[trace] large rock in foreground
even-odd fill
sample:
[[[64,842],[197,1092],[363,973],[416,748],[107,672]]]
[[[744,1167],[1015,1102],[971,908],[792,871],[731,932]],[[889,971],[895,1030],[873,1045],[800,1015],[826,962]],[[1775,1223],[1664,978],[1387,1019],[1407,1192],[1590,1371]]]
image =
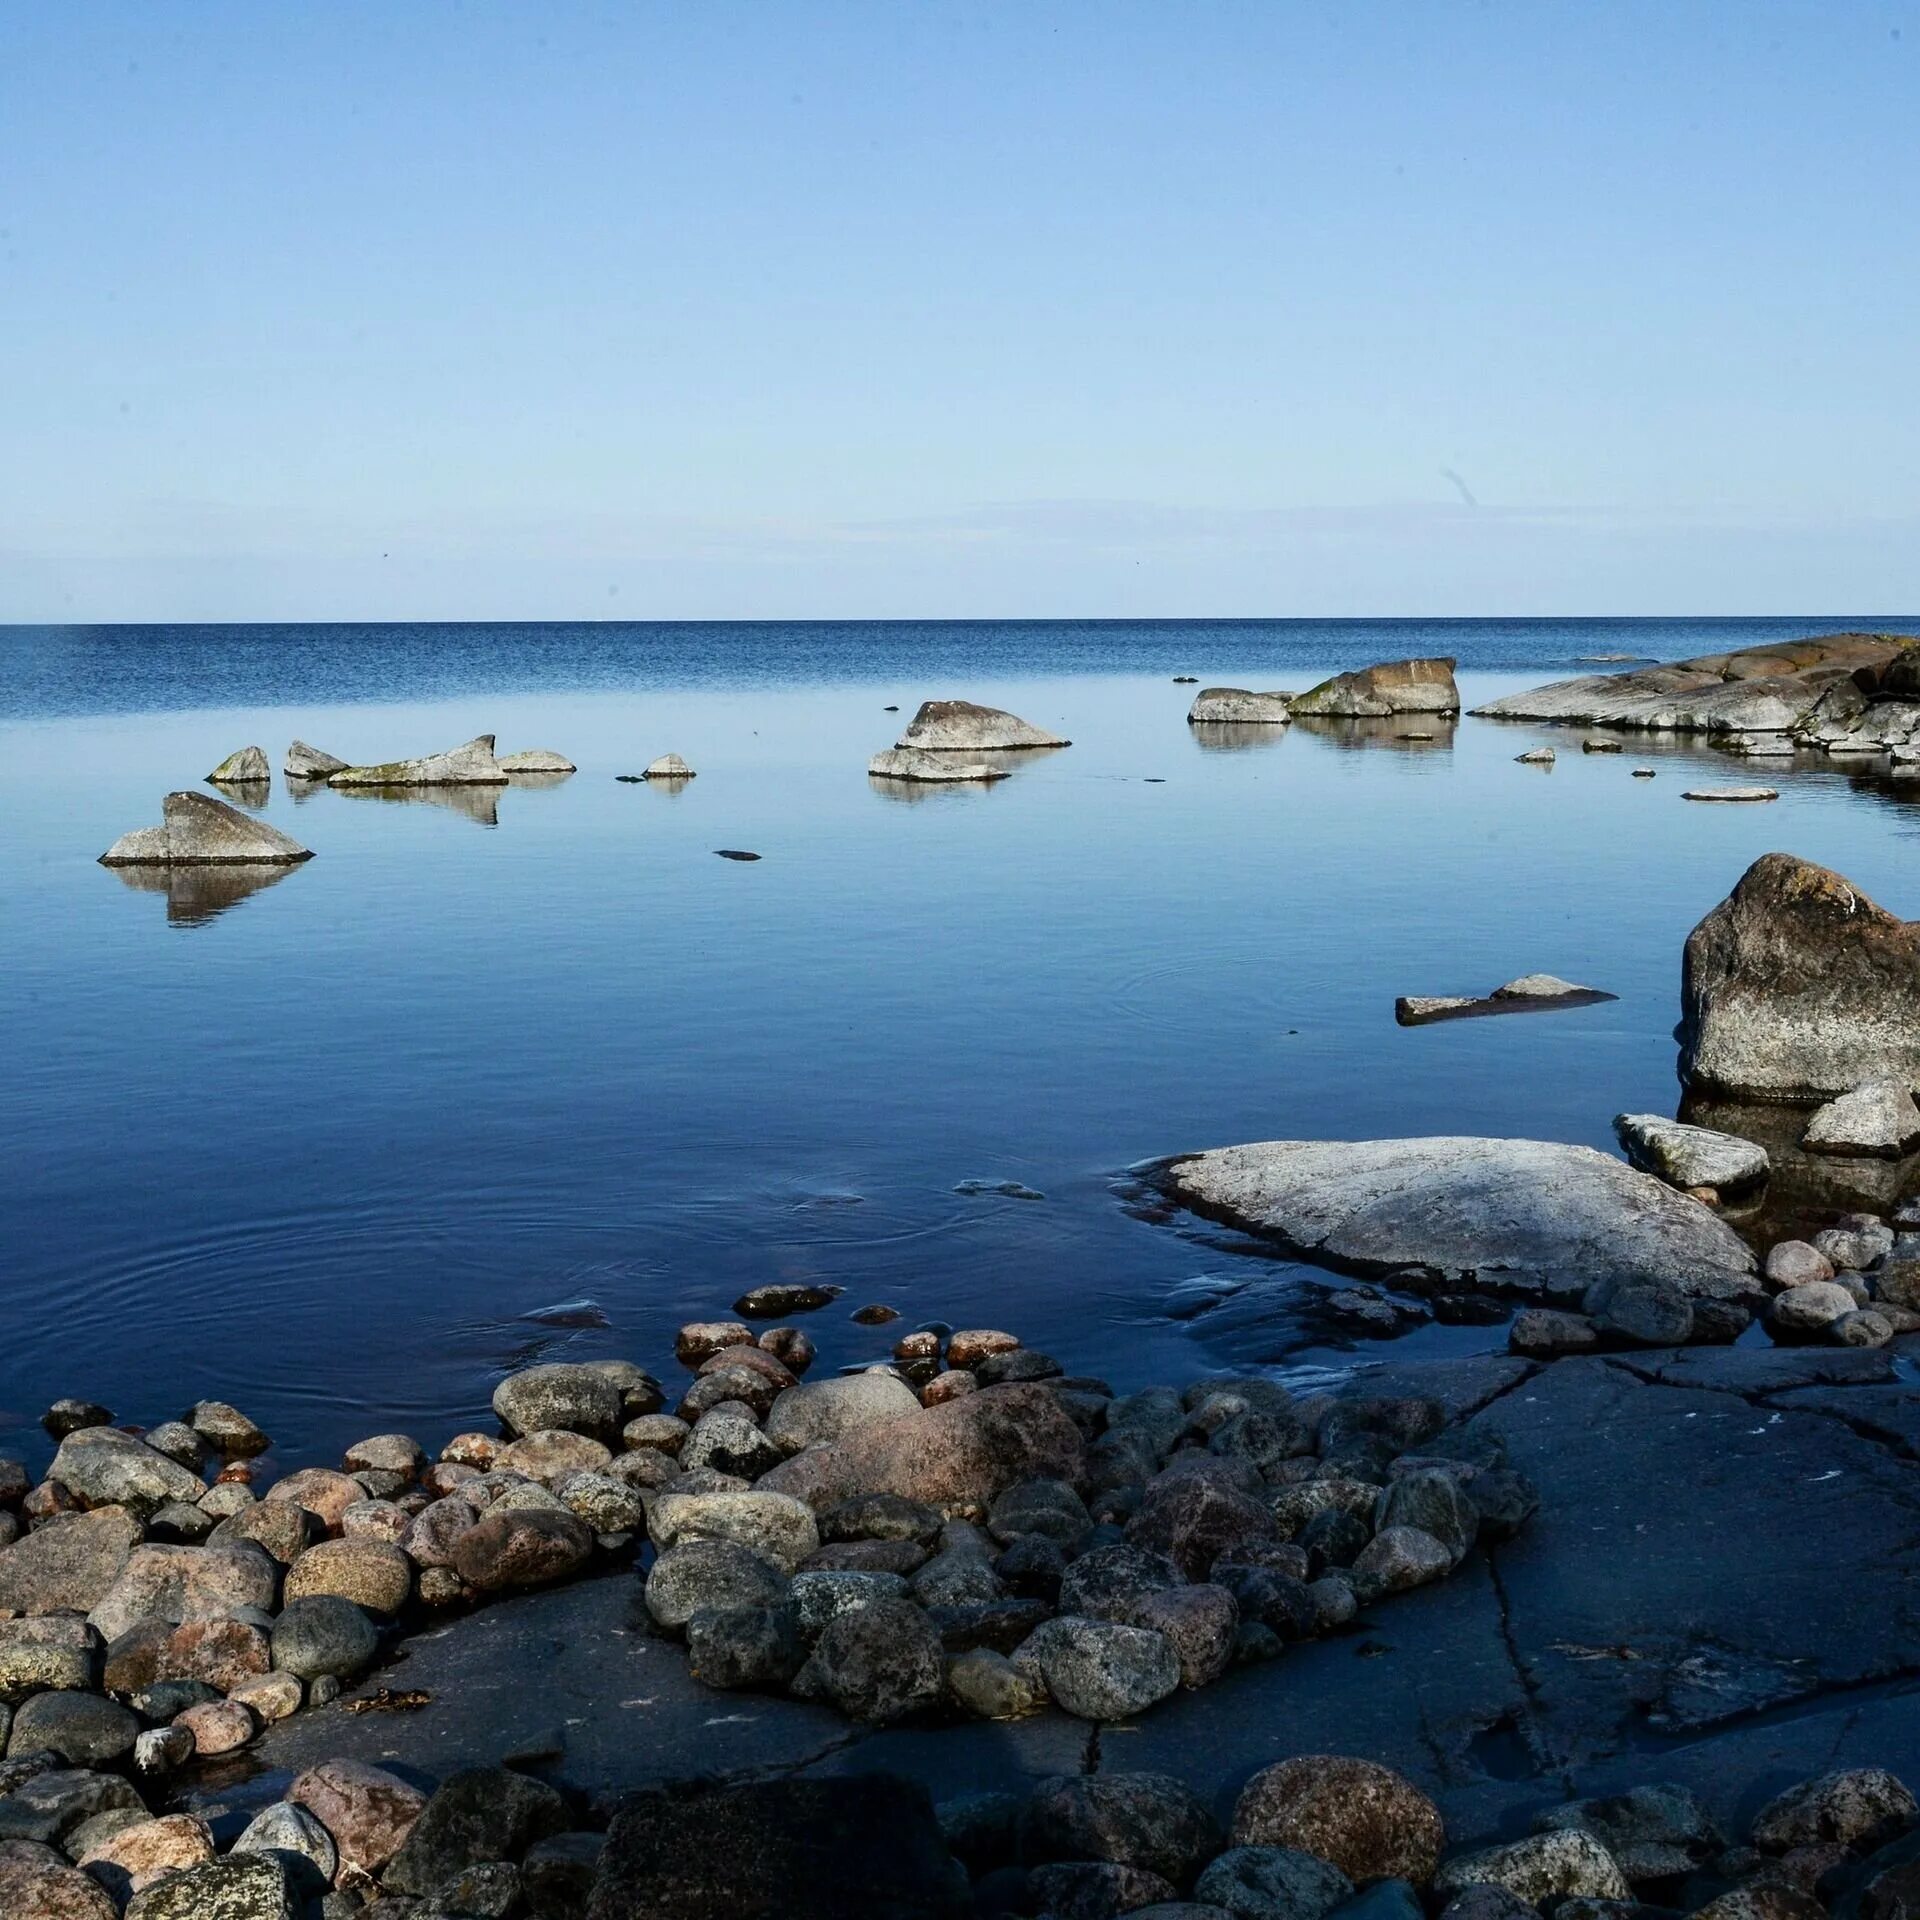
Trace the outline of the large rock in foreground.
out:
[[[1627,672],[1582,676],[1499,699],[1475,711],[1477,715],[1629,729],[1718,734],[1787,734],[1807,727],[1828,690],[1845,685],[1844,701],[1865,708],[1869,697],[1851,682],[1860,673],[1875,687],[1907,642],[1900,636],[1852,633],[1781,643],[1724,654],[1712,654]]]
[[[1691,1089],[1726,1097],[1801,1105],[1816,1104],[1876,1079],[1920,1086],[1920,923],[1901,922],[1836,873],[1785,853],[1761,857],[1687,939],[1683,971],[1682,1076]]]
[[[961,700],[932,700],[924,702],[895,745],[899,748],[938,752],[979,751],[1064,747],[1071,742],[1039,728],[1010,713]]]
[[[505,785],[509,777],[495,756],[495,735],[482,735],[461,746],[439,754],[390,763],[348,767],[329,775],[329,785],[335,787],[370,786]]]
[[[1336,676],[1291,699],[1291,715],[1345,718],[1379,718],[1408,713],[1455,714],[1461,708],[1452,659],[1441,657],[1384,663]]]
[[[863,1426],[830,1444],[809,1449],[774,1468],[756,1482],[757,1490],[794,1494],[818,1511],[863,1494],[889,1493],[943,1508],[989,1502],[1011,1484],[1030,1479],[1079,1480],[1083,1470],[1082,1436],[1053,1393],[1037,1383],[990,1387],[912,1414]]]
[[[288,865],[312,858],[311,851],[274,828],[215,797],[185,790],[168,793],[163,804],[163,826],[136,830],[120,837],[99,859],[107,866],[211,864]]]
[[[1541,1299],[1573,1298],[1604,1277],[1668,1282],[1689,1297],[1738,1298],[1758,1292],[1754,1254],[1716,1214],[1651,1177],[1587,1147],[1513,1139],[1430,1137],[1379,1141],[1272,1141],[1222,1148],[1166,1163],[1162,1177],[1167,1191],[1184,1205],[1279,1244],[1298,1256],[1367,1275],[1424,1266],[1453,1281]]]

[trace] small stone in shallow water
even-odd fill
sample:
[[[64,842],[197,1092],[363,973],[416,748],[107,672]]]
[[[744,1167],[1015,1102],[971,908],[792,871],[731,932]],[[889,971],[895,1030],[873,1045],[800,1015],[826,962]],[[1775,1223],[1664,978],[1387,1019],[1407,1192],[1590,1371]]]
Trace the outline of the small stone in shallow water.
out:
[[[827,1306],[845,1291],[842,1286],[792,1283],[788,1284],[774,1283],[752,1288],[734,1302],[734,1311],[746,1319],[779,1319],[794,1314],[816,1311]]]
[[[891,1306],[874,1303],[857,1308],[850,1316],[855,1323],[868,1326],[883,1325],[900,1318],[899,1311]]]

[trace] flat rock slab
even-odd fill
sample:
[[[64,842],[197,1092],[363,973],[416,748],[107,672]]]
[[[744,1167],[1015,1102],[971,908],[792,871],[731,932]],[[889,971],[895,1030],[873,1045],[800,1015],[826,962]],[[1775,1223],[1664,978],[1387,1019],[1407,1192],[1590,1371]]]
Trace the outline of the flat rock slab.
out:
[[[962,759],[948,753],[895,747],[876,754],[869,762],[868,772],[871,777],[915,782],[948,784],[969,783],[988,783],[1009,777],[1009,770],[983,761]]]
[[[319,1709],[269,1728],[254,1751],[263,1773],[188,1789],[198,1801],[272,1799],[290,1771],[339,1755],[434,1775],[511,1758],[601,1798],[670,1780],[896,1771],[926,1784],[937,1801],[1093,1767],[1175,1770],[1223,1815],[1251,1772],[1299,1752],[1360,1752],[1405,1771],[1436,1795],[1458,1841],[1522,1833],[1535,1809],[1655,1779],[1686,1784],[1732,1825],[1787,1783],[1838,1766],[1877,1764],[1920,1776],[1920,1609],[1902,1577],[1920,1542],[1920,1471],[1898,1437],[1920,1426],[1920,1391],[1886,1353],[1694,1349],[1532,1366],[1506,1357],[1382,1365],[1356,1382],[1365,1393],[1434,1395],[1506,1439],[1514,1464],[1541,1481],[1543,1508],[1526,1532],[1437,1585],[1401,1597],[1343,1637],[1307,1643],[1090,1740],[1086,1725],[1051,1712],[1024,1721],[865,1731],[803,1702],[706,1690],[687,1674],[682,1652],[639,1627],[633,1575],[613,1576],[491,1607],[408,1643],[408,1658],[364,1683],[426,1690],[429,1703],[410,1714]]]
[[[1458,1282],[1532,1298],[1573,1299],[1602,1277],[1633,1275],[1670,1282],[1691,1297],[1739,1298],[1758,1291],[1754,1256],[1715,1213],[1662,1183],[1590,1148],[1534,1141],[1442,1136],[1382,1141],[1274,1141],[1222,1148],[1167,1162],[1158,1176],[1168,1193],[1182,1204],[1323,1264],[1372,1276],[1425,1265]]]
[[[1560,982],[1554,990],[1518,992],[1506,987],[1486,996],[1408,996],[1395,1000],[1395,1020],[1401,1026],[1419,1026],[1457,1019],[1566,1010],[1616,1001],[1618,996],[1605,991]]]
[[[495,735],[482,735],[461,746],[438,754],[393,762],[344,768],[327,776],[332,787],[388,787],[449,785],[506,785],[509,776],[495,757]]]

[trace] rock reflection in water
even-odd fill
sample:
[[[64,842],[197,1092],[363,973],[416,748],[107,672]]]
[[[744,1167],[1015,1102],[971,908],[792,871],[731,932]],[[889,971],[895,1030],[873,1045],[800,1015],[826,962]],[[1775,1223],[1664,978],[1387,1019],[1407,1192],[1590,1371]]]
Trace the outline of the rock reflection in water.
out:
[[[1451,749],[1457,727],[1457,716],[1433,713],[1411,713],[1381,718],[1342,718],[1296,715],[1289,730],[1344,750],[1381,749],[1410,753]]]
[[[502,788],[497,785],[460,784],[454,785],[354,786],[327,789],[352,801],[430,806],[456,813],[482,827],[491,828],[498,826],[498,798]],[[555,776],[520,776],[511,783],[517,787],[531,780],[551,778]]]
[[[508,784],[510,791],[535,792],[552,790],[561,787],[574,777],[573,772],[544,770],[536,771],[508,769]]]
[[[1282,743],[1290,730],[1289,726],[1264,723],[1190,722],[1187,730],[1190,738],[1201,751],[1210,753],[1235,752],[1249,749],[1275,747]]]
[[[228,781],[217,783],[216,790],[221,798],[253,812],[263,811],[269,803],[271,794],[270,780],[246,780],[242,781]]]
[[[115,867],[110,869],[130,890],[166,895],[168,924],[185,927],[205,924],[259,892],[281,882],[297,869],[294,865],[184,864]]]
[[[868,773],[869,790],[882,798],[915,805],[938,797],[986,793],[1005,783],[1001,781],[934,781],[888,777]],[[1053,760],[1055,749],[1026,749],[970,750],[942,756],[972,764],[983,764],[1015,777],[1026,768]],[[656,780],[650,784],[657,786],[667,784]]]

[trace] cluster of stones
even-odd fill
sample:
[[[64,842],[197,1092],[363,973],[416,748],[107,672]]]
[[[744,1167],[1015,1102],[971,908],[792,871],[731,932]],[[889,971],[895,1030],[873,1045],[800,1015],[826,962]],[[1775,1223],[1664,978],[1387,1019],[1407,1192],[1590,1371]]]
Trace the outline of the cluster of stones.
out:
[[[226,1403],[204,1402],[144,1434],[112,1427],[107,1409],[76,1401],[57,1402],[43,1422],[59,1444],[45,1479],[33,1486],[21,1461],[0,1459],[0,1743],[9,1758],[46,1749],[74,1765],[127,1764],[148,1775],[246,1746],[266,1724],[332,1698],[376,1663],[385,1637],[420,1614],[570,1577],[599,1559],[631,1554],[646,1523],[639,1489],[677,1471],[650,1447],[615,1460],[623,1428],[658,1413],[664,1394],[653,1378],[627,1361],[525,1372],[500,1384],[495,1403],[507,1435],[459,1434],[435,1461],[408,1435],[375,1435],[348,1448],[339,1469],[307,1468],[260,1485],[257,1458],[270,1443],[254,1422]]]
[[[1793,1787],[1762,1808],[1743,1841],[1730,1841],[1687,1788],[1663,1784],[1543,1808],[1526,1838],[1451,1853],[1440,1809],[1407,1778],[1365,1759],[1307,1755],[1267,1767],[1246,1782],[1225,1825],[1179,1779],[1158,1773],[1103,1773],[1046,1780],[1028,1795],[986,1794],[942,1806],[939,1820],[953,1850],[972,1872],[972,1912],[1039,1914],[1058,1920],[1105,1920],[1125,1912],[1146,1920],[1530,1920],[1613,1920],[1638,1910],[1711,1916],[1711,1920],[1816,1920],[1850,1893],[1868,1915],[1910,1912],[1920,1868],[1914,1798],[1895,1776],[1874,1768],[1830,1774]]]
[[[1478,1541],[1504,1539],[1528,1520],[1538,1498],[1491,1437],[1449,1428],[1440,1404],[1422,1399],[1295,1399],[1268,1378],[1217,1377],[1120,1396],[996,1330],[916,1331],[897,1343],[894,1365],[808,1384],[738,1322],[684,1328],[678,1352],[698,1373],[673,1423],[656,1417],[663,1469],[646,1502],[655,1557],[644,1575],[645,1604],[658,1632],[684,1639],[693,1676],[719,1689],[786,1690],[871,1724],[945,1713],[1011,1719],[1053,1704],[1096,1723],[1124,1719],[1297,1641],[1346,1627],[1362,1607],[1451,1573]]]
[[[1884,1346],[1897,1335],[1920,1331],[1920,1213],[1899,1232],[1875,1214],[1850,1213],[1808,1239],[1779,1241],[1768,1253],[1761,1273],[1768,1296],[1759,1318],[1774,1342],[1790,1345],[1824,1344],[1868,1348]],[[1736,1302],[1688,1300],[1671,1282],[1656,1278],[1601,1280],[1587,1291],[1580,1312],[1531,1308],[1516,1315],[1509,1334],[1509,1350],[1536,1359],[1573,1353],[1731,1341],[1747,1328],[1754,1316]]]
[[[297,1775],[281,1799],[253,1815],[152,1813],[133,1784],[119,1774],[64,1766],[56,1754],[38,1752],[0,1763],[0,1911],[11,1920],[220,1920],[338,1920],[364,1913],[372,1920],[444,1920],[451,1915],[483,1920],[579,1920],[590,1898],[605,1836],[584,1829],[560,1791],[513,1771],[489,1768],[454,1773],[430,1794],[385,1769],[349,1760],[332,1760]]]

